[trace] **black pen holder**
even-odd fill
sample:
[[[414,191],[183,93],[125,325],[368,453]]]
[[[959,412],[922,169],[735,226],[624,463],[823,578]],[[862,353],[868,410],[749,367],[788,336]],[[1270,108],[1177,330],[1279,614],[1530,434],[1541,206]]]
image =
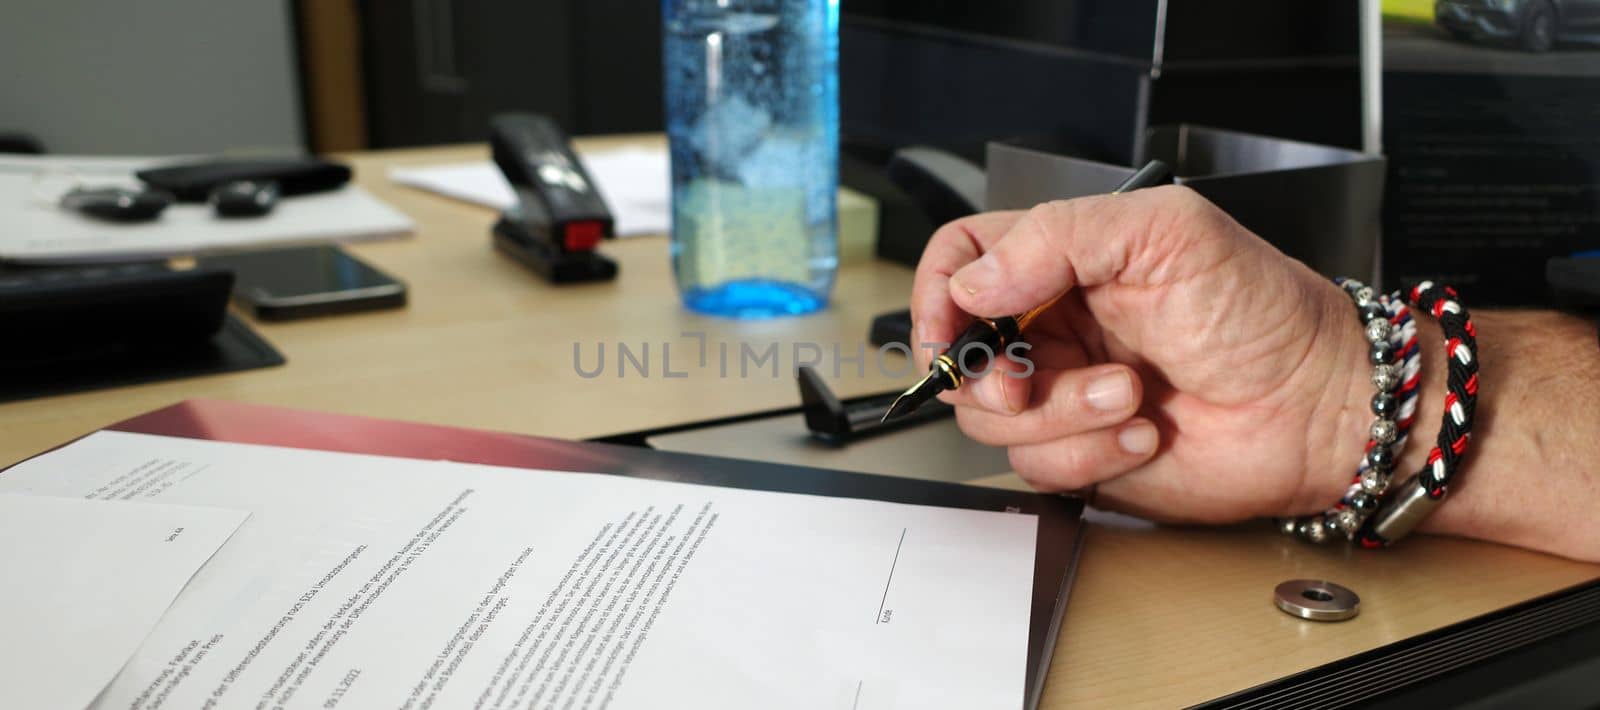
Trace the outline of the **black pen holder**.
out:
[[[1214,203],[1247,228],[1286,253],[1329,277],[1346,276],[1374,282],[1385,171],[1384,157],[1334,147],[1184,124],[1149,129],[1134,167],[1155,158],[1173,167],[1176,183],[1190,187]],[[1025,209],[1040,203],[1102,193],[1134,173],[1137,168],[1074,157],[1023,144],[996,142],[988,145],[986,210]]]

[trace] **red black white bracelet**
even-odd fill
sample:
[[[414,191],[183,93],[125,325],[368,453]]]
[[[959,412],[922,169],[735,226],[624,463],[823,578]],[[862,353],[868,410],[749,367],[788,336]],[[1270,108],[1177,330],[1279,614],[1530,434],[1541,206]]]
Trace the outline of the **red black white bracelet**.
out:
[[[1478,389],[1475,329],[1465,308],[1459,304],[1455,290],[1425,281],[1405,294],[1381,295],[1357,281],[1345,280],[1339,282],[1356,306],[1370,345],[1369,360],[1374,365],[1372,410],[1376,418],[1370,428],[1371,437],[1354,480],[1340,503],[1322,514],[1279,520],[1282,531],[1316,543],[1343,537],[1370,548],[1386,546],[1410,533],[1440,503],[1468,445]],[[1447,361],[1445,413],[1435,447],[1431,451],[1424,467],[1399,486],[1390,486],[1390,478],[1416,414],[1420,365],[1412,308],[1426,311],[1438,320],[1444,333]]]
[[[1385,546],[1405,537],[1442,502],[1468,448],[1479,388],[1476,331],[1466,308],[1460,304],[1456,290],[1426,281],[1411,289],[1408,293],[1411,308],[1431,313],[1438,321],[1444,336],[1447,368],[1445,410],[1435,445],[1430,451],[1424,466],[1388,495],[1382,507],[1357,536],[1357,540],[1365,547]]]

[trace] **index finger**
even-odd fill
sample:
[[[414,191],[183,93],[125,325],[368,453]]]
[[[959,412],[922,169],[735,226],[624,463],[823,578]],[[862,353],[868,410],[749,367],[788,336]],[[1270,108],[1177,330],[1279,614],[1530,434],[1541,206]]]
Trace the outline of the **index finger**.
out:
[[[921,370],[927,368],[934,354],[923,344],[951,342],[971,317],[956,306],[949,293],[949,277],[963,266],[977,259],[1005,234],[1024,215],[1023,211],[1000,211],[976,214],[953,221],[938,229],[930,239],[917,266],[911,301],[912,327],[911,345],[917,365]]]

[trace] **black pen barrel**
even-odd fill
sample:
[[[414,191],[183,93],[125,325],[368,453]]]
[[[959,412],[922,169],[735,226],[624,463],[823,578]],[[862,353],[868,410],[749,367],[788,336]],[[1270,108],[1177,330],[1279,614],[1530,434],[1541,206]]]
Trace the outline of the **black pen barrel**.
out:
[[[995,358],[1003,355],[1007,347],[1021,339],[1021,334],[1016,320],[1012,316],[993,319],[977,318],[969,326],[951,345],[947,352],[960,368],[962,377],[975,375],[986,372]]]
[[[1115,188],[1112,192],[1113,194],[1122,193],[1169,182],[1173,176],[1171,168],[1164,162],[1160,160],[1151,160]]]

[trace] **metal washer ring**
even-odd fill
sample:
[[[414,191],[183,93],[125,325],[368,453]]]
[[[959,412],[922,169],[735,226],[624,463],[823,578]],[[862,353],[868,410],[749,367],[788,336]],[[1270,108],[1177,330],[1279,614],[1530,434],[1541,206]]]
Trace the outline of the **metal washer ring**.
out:
[[[1352,590],[1330,581],[1306,579],[1284,581],[1275,588],[1274,599],[1276,606],[1286,613],[1304,619],[1316,621],[1338,621],[1352,618],[1359,613],[1360,598]]]

